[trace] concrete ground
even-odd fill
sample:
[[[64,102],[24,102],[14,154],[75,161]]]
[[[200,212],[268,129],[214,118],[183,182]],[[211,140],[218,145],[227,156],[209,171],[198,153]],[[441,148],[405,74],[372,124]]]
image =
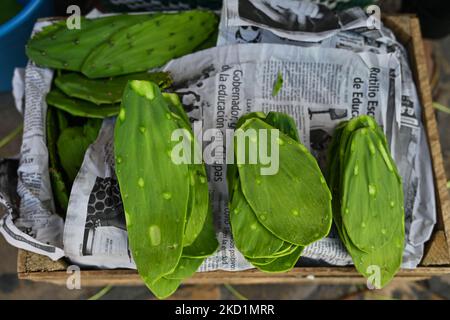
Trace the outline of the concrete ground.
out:
[[[450,276],[438,277],[425,281],[413,283],[394,284],[388,285],[385,289],[377,291],[367,291],[364,286],[346,285],[259,285],[226,287],[222,286],[182,286],[172,298],[177,299],[238,299],[240,294],[250,299],[450,299]],[[100,292],[104,288],[84,288],[80,290],[69,290],[64,286],[59,286],[42,283],[36,283],[17,279],[16,268],[17,250],[6,243],[0,235],[0,300],[7,299],[86,299]],[[444,39],[433,43],[435,57],[439,64],[441,75],[439,86],[435,96],[435,101],[450,107],[450,37]],[[9,93],[0,94],[0,140],[21,123],[21,117],[14,107],[13,101]],[[106,288],[105,293],[100,299],[154,299],[151,293],[143,286],[136,287],[118,287]],[[448,178],[450,176],[450,115],[440,111],[436,111],[436,117],[438,121],[445,164]],[[0,158],[11,157],[18,153],[20,144],[20,135],[14,141],[0,150]]]

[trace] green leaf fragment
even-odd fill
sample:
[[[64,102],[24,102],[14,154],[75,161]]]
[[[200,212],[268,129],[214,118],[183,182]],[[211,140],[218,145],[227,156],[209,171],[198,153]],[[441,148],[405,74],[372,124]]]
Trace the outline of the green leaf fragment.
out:
[[[282,73],[280,72],[278,72],[276,81],[275,82],[273,88],[272,95],[273,97],[277,96],[282,87],[283,83]]]
[[[450,114],[450,108],[446,106],[444,106],[444,105],[437,102],[433,102],[433,107],[437,110]]]
[[[193,157],[191,156],[191,163],[188,166],[190,182],[189,198],[188,210],[186,220],[186,226],[184,238],[184,246],[188,246],[192,244],[202,230],[210,206],[209,201],[209,196],[208,183],[206,173],[206,169],[204,165],[195,163]],[[180,127],[185,129],[190,138],[191,155],[197,154],[197,156],[200,160],[201,149],[197,141],[193,136],[189,120],[180,100],[176,94],[172,93],[163,93],[163,96],[171,112],[170,116]]]
[[[216,46],[218,38],[218,29],[216,29],[209,37],[194,50],[195,52],[208,49]]]

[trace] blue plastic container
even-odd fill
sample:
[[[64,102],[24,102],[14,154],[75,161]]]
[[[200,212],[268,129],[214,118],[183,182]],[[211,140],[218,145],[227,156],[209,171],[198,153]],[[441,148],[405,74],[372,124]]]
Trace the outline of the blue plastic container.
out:
[[[53,0],[16,0],[23,5],[23,9],[14,17],[5,23],[0,25],[0,92],[10,91],[12,86],[12,81],[13,71],[15,67],[25,67],[27,60],[25,53],[25,46],[30,36],[34,24],[38,18],[43,17],[52,16],[53,12]]]

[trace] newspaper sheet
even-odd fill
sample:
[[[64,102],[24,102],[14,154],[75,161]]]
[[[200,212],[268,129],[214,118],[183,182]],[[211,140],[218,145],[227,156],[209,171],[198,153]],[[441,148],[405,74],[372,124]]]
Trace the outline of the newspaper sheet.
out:
[[[227,45],[237,43],[276,43],[294,45],[306,47],[317,46],[324,48],[340,48],[358,52],[370,52],[378,54],[393,53],[400,63],[391,65],[391,81],[389,91],[389,100],[387,112],[382,114],[384,130],[387,135],[391,148],[392,155],[396,161],[403,180],[405,199],[406,231],[406,244],[403,267],[415,268],[422,258],[424,243],[430,238],[436,219],[436,205],[434,195],[434,187],[432,177],[431,159],[423,125],[421,119],[421,107],[405,48],[397,41],[392,31],[387,28],[374,16],[366,16],[361,8],[354,8],[344,11],[338,15],[346,17],[345,21],[354,21],[346,26],[341,23],[341,32],[329,32],[327,37],[317,38],[308,37],[308,32],[314,31],[311,27],[306,25],[302,33],[289,32],[281,34],[271,27],[260,25],[258,19],[242,21],[237,18],[236,9],[242,2],[237,0],[226,0],[222,10],[222,18],[220,23],[218,45]],[[305,15],[313,18],[318,9],[327,10],[306,1],[298,1],[305,2],[302,8],[309,8],[299,12],[300,5],[292,9],[292,14]],[[278,1],[264,1],[280,10]],[[276,20],[275,14],[270,15]],[[278,19],[282,20],[279,13]]]

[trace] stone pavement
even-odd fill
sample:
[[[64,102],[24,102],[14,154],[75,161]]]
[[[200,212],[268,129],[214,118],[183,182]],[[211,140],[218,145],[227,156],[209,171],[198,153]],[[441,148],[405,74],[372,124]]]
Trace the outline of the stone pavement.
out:
[[[264,285],[234,286],[230,289],[224,286],[182,286],[172,298],[177,299],[237,299],[240,295],[232,293],[233,289],[250,299],[384,299],[450,299],[450,276],[438,277],[425,281],[413,283],[393,283],[382,290],[368,291],[364,286],[348,285]],[[36,283],[17,279],[16,268],[17,250],[6,243],[0,235],[0,300],[5,299],[87,299],[98,292],[103,288],[83,288],[79,290],[69,290],[65,287],[42,283]],[[441,71],[441,77],[435,100],[446,106],[450,106],[450,36],[442,40],[434,42],[434,52]],[[21,122],[21,117],[14,107],[10,93],[0,95],[0,139],[16,127]],[[436,117],[438,121],[447,177],[450,177],[450,115],[440,111],[436,111]],[[131,287],[124,286],[110,288],[101,299],[154,299],[147,289],[143,286]],[[20,145],[20,136],[11,143],[0,150],[0,158],[11,157],[18,153]]]

